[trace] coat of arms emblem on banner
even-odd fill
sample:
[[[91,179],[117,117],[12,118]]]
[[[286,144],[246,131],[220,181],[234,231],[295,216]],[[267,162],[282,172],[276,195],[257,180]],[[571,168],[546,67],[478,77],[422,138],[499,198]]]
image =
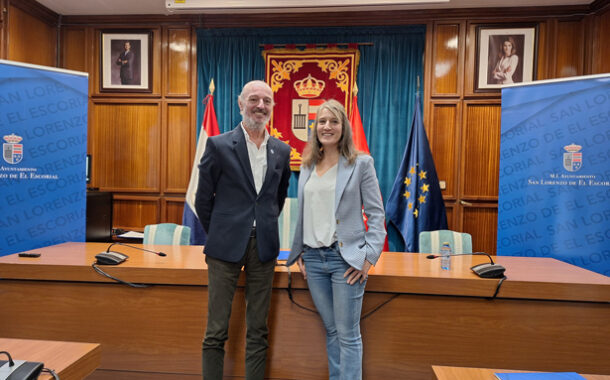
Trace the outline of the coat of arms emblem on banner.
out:
[[[578,171],[582,166],[582,154],[580,151],[583,147],[575,144],[571,144],[563,147],[567,151],[563,155],[563,165],[565,169],[571,172]]]
[[[18,136],[14,134],[3,136],[4,140],[7,142],[3,144],[3,155],[4,161],[10,164],[16,164],[22,161],[23,155],[23,144],[20,144],[22,137]]]
[[[332,48],[309,48],[304,50],[290,49],[272,49],[263,51],[266,70],[266,81],[270,86],[274,94],[275,105],[272,117],[269,124],[270,134],[285,142],[291,146],[291,152],[290,163],[292,170],[299,170],[303,150],[306,144],[310,131],[313,126],[317,109],[325,100],[334,99],[343,104],[349,114],[351,108],[352,92],[355,83],[359,56],[358,49],[350,48],[346,49]]]

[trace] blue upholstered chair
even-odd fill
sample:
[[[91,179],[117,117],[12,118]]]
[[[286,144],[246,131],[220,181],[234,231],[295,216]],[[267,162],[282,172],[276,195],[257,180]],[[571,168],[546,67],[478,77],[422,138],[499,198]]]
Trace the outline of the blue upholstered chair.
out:
[[[190,227],[179,225],[172,223],[162,223],[160,224],[154,224],[145,226],[143,242],[145,244],[176,245],[189,245],[191,231]]]
[[[449,242],[453,254],[459,254],[472,253],[472,239],[470,234],[457,232],[449,230],[438,230],[434,231],[424,231],[419,233],[419,253],[426,253],[439,254],[441,246],[445,242]]]
[[[278,220],[279,227],[280,243],[280,249],[290,249],[295,230],[298,213],[298,205],[297,198],[286,198],[282,211]]]

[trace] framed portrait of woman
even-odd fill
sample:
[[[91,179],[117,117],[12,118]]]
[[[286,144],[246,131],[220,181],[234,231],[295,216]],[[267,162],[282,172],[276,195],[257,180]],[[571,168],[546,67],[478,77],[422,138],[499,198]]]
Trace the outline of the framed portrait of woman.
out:
[[[535,79],[537,42],[537,25],[522,26],[511,28],[492,26],[479,26],[477,30],[475,84],[475,92],[484,92],[497,91],[505,85],[530,82]]]
[[[151,92],[152,77],[151,73],[152,33],[148,31],[136,31],[132,30],[126,31],[106,30],[101,33],[100,91],[105,92]]]

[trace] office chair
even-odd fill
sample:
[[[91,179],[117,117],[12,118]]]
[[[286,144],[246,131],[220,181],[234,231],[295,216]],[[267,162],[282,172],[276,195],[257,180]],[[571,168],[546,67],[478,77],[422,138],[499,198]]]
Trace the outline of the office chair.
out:
[[[438,230],[434,231],[422,231],[419,235],[419,253],[431,253],[436,254],[440,253],[440,248],[444,242],[449,242],[453,254],[461,254],[472,253],[472,239],[470,234],[457,232],[449,230]]]
[[[160,224],[146,225],[144,231],[143,244],[177,245],[189,245],[190,243],[191,227],[179,225],[172,223],[162,223]]]
[[[278,220],[279,227],[280,243],[280,248],[285,249],[290,249],[295,230],[298,213],[298,205],[297,198],[286,198],[283,208]]]

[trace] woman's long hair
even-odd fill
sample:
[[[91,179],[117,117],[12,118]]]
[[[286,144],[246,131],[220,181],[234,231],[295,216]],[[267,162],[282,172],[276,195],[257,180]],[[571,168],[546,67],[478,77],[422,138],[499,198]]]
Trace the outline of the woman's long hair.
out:
[[[353,141],[351,124],[346,113],[345,109],[342,104],[332,98],[320,105],[317,111],[314,127],[310,134],[307,145],[304,150],[304,156],[302,161],[302,165],[308,167],[312,166],[320,162],[324,155],[324,150],[317,136],[317,127],[320,114],[325,110],[329,110],[334,116],[338,118],[342,126],[342,130],[341,137],[338,143],[338,149],[340,154],[347,159],[350,164],[353,164],[356,158],[361,152],[357,151]]]
[[[500,52],[498,54],[499,59],[504,57],[504,51],[503,47],[505,42],[507,41],[511,44],[512,48],[509,57],[517,53],[517,48],[515,39],[511,36],[508,36],[508,37],[502,40],[502,44],[500,48]]]

